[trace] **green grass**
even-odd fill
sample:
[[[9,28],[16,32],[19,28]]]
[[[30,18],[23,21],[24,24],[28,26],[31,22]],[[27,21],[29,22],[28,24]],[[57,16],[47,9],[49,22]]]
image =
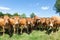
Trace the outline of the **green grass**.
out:
[[[16,35],[18,34],[13,35],[10,39],[9,35],[5,34],[3,38],[3,36],[0,36],[0,40],[60,40],[60,31],[56,32],[57,33],[52,33],[49,35],[44,32],[46,31],[33,31],[32,33],[28,35],[29,34],[24,33],[21,35]]]

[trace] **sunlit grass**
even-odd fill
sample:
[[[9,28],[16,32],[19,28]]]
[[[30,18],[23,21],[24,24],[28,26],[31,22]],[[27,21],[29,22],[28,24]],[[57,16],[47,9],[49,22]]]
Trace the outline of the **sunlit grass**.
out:
[[[30,34],[23,33],[22,35],[18,35],[16,34],[11,37],[8,36],[10,35],[5,34],[3,38],[3,36],[0,36],[0,40],[60,40],[60,31],[56,32],[57,33],[52,33],[49,35],[44,32],[46,31],[34,31]]]

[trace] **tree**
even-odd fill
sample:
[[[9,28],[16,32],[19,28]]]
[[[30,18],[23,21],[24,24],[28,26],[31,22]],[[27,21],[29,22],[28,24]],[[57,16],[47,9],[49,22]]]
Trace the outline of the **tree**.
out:
[[[54,6],[57,13],[59,13],[60,16],[60,0],[56,0],[56,2]]]
[[[4,16],[5,15],[1,12],[0,11],[0,16]]]
[[[18,13],[14,13],[13,16],[20,16]]]
[[[30,16],[32,18],[36,15],[33,13],[31,13]]]
[[[26,18],[26,14],[24,13],[20,15],[22,18]]]
[[[11,17],[12,15],[10,13],[7,13],[3,15],[7,15]]]

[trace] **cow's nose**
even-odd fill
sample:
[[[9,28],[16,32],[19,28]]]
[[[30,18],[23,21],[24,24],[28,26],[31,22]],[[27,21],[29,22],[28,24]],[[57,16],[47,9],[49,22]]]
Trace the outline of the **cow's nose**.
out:
[[[27,23],[30,24],[30,22]]]
[[[52,22],[49,26],[53,27],[53,26]]]
[[[18,22],[14,23],[17,24],[18,24]]]
[[[39,23],[41,21],[39,20],[36,22]]]

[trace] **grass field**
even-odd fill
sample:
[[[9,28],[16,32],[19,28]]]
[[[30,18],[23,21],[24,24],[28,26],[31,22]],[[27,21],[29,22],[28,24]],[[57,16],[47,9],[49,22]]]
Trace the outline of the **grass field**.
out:
[[[44,32],[46,31],[34,31],[30,34],[23,33],[22,35],[18,35],[16,34],[11,37],[8,36],[10,35],[5,34],[3,38],[3,36],[0,36],[0,40],[60,40],[60,31],[53,33],[52,33],[49,35]]]

